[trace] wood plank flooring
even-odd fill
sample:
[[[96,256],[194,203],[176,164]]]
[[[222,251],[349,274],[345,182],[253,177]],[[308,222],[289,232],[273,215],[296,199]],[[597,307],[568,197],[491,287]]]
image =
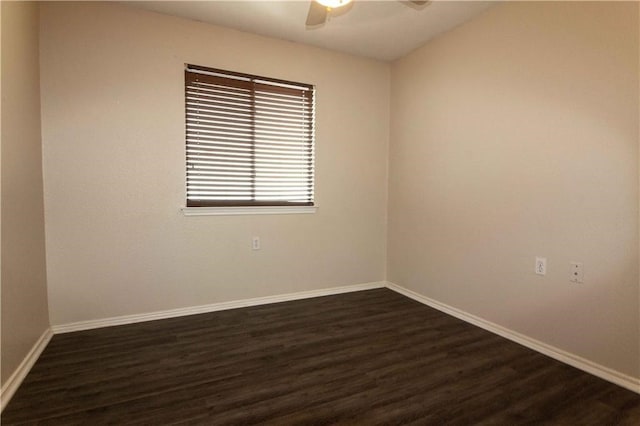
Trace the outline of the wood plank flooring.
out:
[[[640,396],[385,289],[367,291],[58,335],[56,334],[2,415],[2,425],[27,424],[143,424],[150,425],[179,424],[328,424],[513,425],[522,424],[595,425],[640,425]]]

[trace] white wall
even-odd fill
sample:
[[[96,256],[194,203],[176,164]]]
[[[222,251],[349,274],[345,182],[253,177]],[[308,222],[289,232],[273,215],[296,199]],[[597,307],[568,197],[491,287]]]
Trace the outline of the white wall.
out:
[[[40,102],[38,52],[38,3],[18,2],[1,2],[1,75],[2,110],[1,147],[2,152],[1,171],[1,214],[2,218],[1,233],[1,294],[1,382],[4,386],[8,379],[43,333],[49,328],[45,267],[45,247],[40,123]]]
[[[640,377],[640,338],[638,262],[638,90],[638,3],[519,2],[499,5],[393,64],[392,81],[389,200],[388,280],[431,298],[634,377]],[[569,283],[569,262],[583,261],[585,274],[584,284]],[[548,273],[543,277],[533,274],[534,256],[548,257]]]
[[[389,101],[389,68],[386,64],[158,14],[114,4],[45,3],[41,9],[42,120],[49,294],[52,325],[262,296],[385,280],[386,198]],[[318,213],[311,215],[184,217],[179,209],[185,203],[184,80],[184,62],[314,84],[317,88],[316,171],[316,198]],[[262,251],[251,251],[251,236],[261,236]]]

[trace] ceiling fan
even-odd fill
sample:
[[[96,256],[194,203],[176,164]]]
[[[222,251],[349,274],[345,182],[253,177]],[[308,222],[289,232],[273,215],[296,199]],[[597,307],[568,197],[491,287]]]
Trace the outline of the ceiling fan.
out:
[[[306,22],[307,29],[314,29],[319,27],[326,23],[329,17],[339,11],[346,12],[347,10],[346,6],[352,3],[353,0],[311,0]],[[431,2],[428,0],[409,0],[405,1],[399,0],[405,5],[416,8],[421,8]]]

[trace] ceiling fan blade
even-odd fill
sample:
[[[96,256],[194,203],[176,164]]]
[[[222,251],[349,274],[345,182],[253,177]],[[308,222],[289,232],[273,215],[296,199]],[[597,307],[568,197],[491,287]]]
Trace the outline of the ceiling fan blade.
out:
[[[320,4],[313,0],[311,0],[306,22],[306,27],[317,27],[323,24],[327,21],[328,15],[328,9],[324,6]]]
[[[399,0],[405,5],[417,10],[420,10],[427,6],[427,5],[431,3],[431,1],[429,0]]]

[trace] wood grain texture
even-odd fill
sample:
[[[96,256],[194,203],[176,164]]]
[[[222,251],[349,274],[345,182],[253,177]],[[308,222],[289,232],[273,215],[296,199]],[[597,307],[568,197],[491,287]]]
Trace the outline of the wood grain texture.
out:
[[[55,336],[2,415],[2,424],[274,424],[479,424],[640,425],[640,396],[383,288],[373,290],[59,335]]]

